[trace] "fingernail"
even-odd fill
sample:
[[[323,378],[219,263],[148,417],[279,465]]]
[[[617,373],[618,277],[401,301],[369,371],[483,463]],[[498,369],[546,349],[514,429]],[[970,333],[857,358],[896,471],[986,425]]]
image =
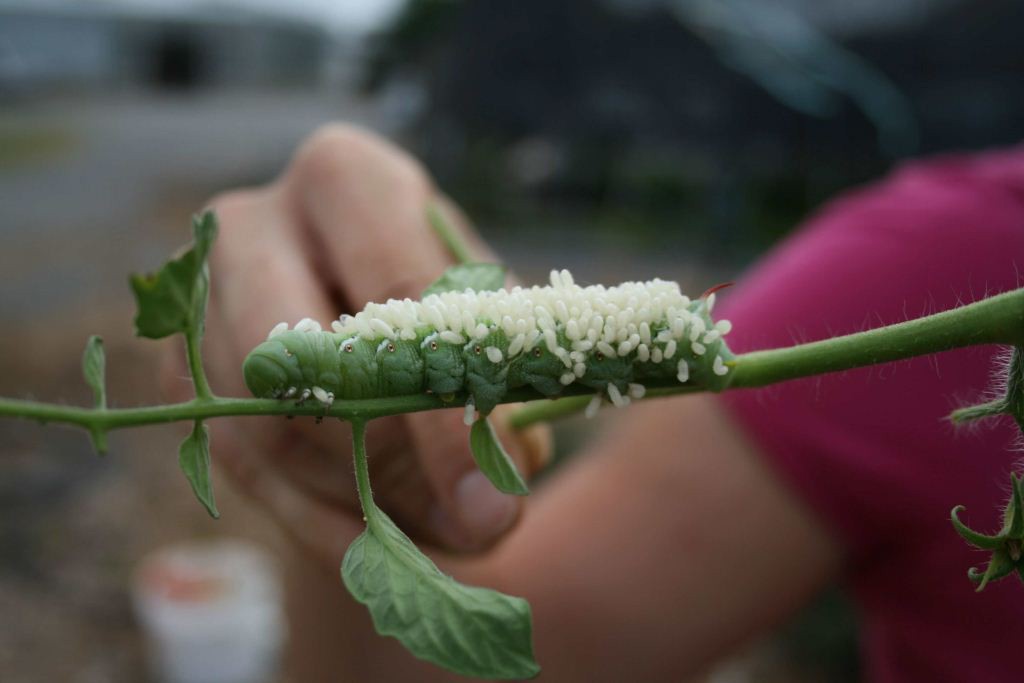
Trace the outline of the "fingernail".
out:
[[[499,492],[480,470],[473,470],[462,477],[455,489],[455,503],[461,524],[469,534],[481,542],[490,540],[507,529],[516,518],[518,503],[515,497]]]

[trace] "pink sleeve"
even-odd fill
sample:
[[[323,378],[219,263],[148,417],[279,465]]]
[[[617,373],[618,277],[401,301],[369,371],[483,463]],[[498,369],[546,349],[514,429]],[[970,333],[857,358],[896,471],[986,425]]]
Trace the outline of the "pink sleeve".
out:
[[[945,309],[1018,286],[1024,262],[1024,149],[985,157],[954,157],[907,166],[885,181],[835,201],[753,269],[732,292],[724,293],[717,314],[734,322],[729,344],[736,352],[789,345],[892,323]],[[1008,449],[1014,431],[1008,427],[955,431],[944,419],[951,409],[978,398],[989,385],[994,348],[971,349],[722,395],[722,402],[794,491],[817,511],[846,544],[854,559],[898,538],[944,534],[957,544],[948,524],[949,509],[958,502],[968,505],[973,525],[993,529],[1014,455]],[[964,568],[982,558],[968,555]]]

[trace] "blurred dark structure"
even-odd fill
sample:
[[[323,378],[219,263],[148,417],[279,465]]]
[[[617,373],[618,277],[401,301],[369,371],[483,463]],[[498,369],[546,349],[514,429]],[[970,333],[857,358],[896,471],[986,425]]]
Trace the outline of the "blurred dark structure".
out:
[[[484,219],[508,222],[533,201],[544,201],[547,215],[555,205],[598,230],[601,225],[654,241],[691,242],[696,231],[732,256],[746,257],[764,248],[835,192],[883,173],[898,158],[880,145],[877,127],[847,99],[837,98],[816,117],[792,109],[749,74],[727,65],[738,60],[714,47],[689,20],[700,0],[645,1],[569,0],[553,3],[542,0],[412,0],[378,44],[364,83],[375,92],[397,83],[421,83],[425,102],[408,139],[445,186]],[[910,4],[918,9],[890,20],[881,3],[873,3],[878,21],[864,21],[872,3],[857,22],[846,20],[838,2],[822,3],[813,11],[822,35],[889,78],[916,121],[919,138],[903,141],[901,156],[1011,144],[1024,138],[1024,55],[1018,30],[1024,23],[1024,4],[1013,0],[993,0],[984,3],[934,0]],[[750,9],[752,27],[776,17],[756,17],[759,3],[732,2],[740,10]]]
[[[44,96],[57,90],[108,91],[140,86],[176,90],[270,87],[302,88],[318,84],[324,77],[326,59],[332,55],[333,39],[328,32],[310,22],[290,21],[279,16],[200,5],[173,12],[134,10],[114,5],[70,3],[38,7],[28,3],[0,9],[0,96]]]

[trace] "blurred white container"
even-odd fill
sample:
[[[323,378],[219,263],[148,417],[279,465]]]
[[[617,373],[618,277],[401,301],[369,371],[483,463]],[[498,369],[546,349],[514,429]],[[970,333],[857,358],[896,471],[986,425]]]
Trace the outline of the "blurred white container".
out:
[[[149,639],[151,668],[156,679],[165,683],[264,683],[276,677],[284,630],[280,585],[275,565],[269,554],[247,541],[219,541],[187,543],[165,547],[145,557],[134,574],[132,590],[136,613]]]

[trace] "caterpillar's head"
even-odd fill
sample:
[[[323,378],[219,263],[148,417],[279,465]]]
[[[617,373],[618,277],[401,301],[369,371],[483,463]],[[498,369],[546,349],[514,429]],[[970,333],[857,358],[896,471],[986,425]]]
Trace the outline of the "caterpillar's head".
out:
[[[280,340],[270,339],[260,344],[249,353],[243,364],[243,375],[246,386],[254,396],[261,398],[280,398],[301,376],[296,357]]]

